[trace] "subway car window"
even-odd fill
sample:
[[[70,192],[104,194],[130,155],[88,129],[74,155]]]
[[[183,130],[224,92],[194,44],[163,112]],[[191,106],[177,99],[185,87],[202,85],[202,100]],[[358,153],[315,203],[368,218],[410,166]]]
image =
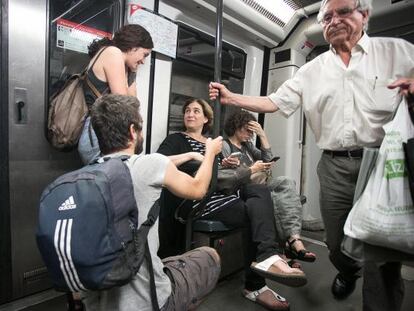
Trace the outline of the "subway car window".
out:
[[[89,60],[87,46],[95,39],[112,36],[113,32],[119,28],[120,20],[121,1],[107,0],[84,1],[76,0],[63,0],[61,1],[50,1],[49,42],[49,55],[48,98],[63,85],[64,81],[72,74],[81,72],[87,64]]]
[[[177,58],[198,64],[209,68],[214,69],[215,42],[214,37],[197,31],[184,25],[180,25],[179,29]],[[223,73],[243,79],[245,74],[246,54],[241,50],[227,43],[223,42],[222,53],[222,69]]]
[[[183,129],[183,119],[182,108],[185,101],[190,98],[201,98],[207,100],[208,98],[208,83],[214,79],[214,71],[206,67],[181,60],[177,60],[173,62],[170,101],[169,105],[168,134],[184,130]],[[226,84],[230,90],[239,93],[243,92],[243,79],[230,76],[228,74],[222,73],[222,82]],[[233,107],[221,105],[221,124],[224,124],[224,121],[227,115],[231,114]]]
[[[192,97],[199,98],[208,99],[208,91],[207,86],[209,82],[214,80],[214,61],[215,53],[214,38],[206,34],[199,32],[184,25],[180,25],[179,30],[177,59],[173,61],[172,72],[171,93],[169,107],[168,134],[183,130],[182,126],[183,122],[182,106],[187,99]],[[222,56],[222,82],[226,84],[232,92],[243,93],[243,85],[245,73],[246,53],[242,50],[227,43],[223,43]],[[221,124],[224,124],[225,116],[231,113],[232,106],[221,106]]]

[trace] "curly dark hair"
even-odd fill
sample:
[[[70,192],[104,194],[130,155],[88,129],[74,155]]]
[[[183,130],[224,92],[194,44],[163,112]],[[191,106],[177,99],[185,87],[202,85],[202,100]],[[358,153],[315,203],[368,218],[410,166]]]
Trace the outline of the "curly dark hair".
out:
[[[114,35],[112,39],[106,37],[99,40],[94,40],[88,47],[88,53],[91,58],[104,46],[115,46],[119,48],[122,52],[127,52],[134,48],[141,48],[152,49],[154,46],[151,36],[147,30],[141,26],[134,24],[129,24],[131,25],[126,25],[119,29]]]
[[[246,125],[251,121],[257,121],[257,119],[250,113],[244,110],[240,109],[239,109],[229,116],[226,121],[224,126],[224,130],[227,136],[230,137],[234,135],[236,131],[237,130],[242,128]]]

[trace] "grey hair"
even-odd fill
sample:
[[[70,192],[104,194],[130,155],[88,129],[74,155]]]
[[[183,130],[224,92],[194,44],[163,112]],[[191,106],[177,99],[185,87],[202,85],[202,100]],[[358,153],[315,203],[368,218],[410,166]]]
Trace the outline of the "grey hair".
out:
[[[372,0],[354,0],[358,11],[368,11],[368,17],[367,22],[364,26],[364,31],[367,31],[368,27],[369,20],[372,10]],[[325,7],[330,0],[322,0],[321,4],[320,9],[317,16],[317,21],[320,23],[322,20],[324,12]]]

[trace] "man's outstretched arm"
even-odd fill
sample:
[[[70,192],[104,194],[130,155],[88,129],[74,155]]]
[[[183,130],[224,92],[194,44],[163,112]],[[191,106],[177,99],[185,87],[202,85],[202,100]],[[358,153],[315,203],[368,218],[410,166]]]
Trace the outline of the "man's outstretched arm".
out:
[[[234,105],[245,109],[250,111],[262,113],[270,112],[274,112],[278,110],[278,108],[268,97],[264,96],[248,96],[234,93],[230,91],[222,84],[214,82],[209,83],[209,94],[210,100],[214,100],[220,95],[220,103],[227,105]]]

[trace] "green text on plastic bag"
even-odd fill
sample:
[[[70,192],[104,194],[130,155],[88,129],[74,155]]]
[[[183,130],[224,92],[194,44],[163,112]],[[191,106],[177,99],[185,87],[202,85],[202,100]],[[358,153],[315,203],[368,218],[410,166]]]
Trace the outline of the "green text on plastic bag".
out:
[[[407,171],[405,165],[405,161],[402,159],[395,159],[391,160],[387,160],[385,164],[384,177],[387,179],[399,178],[406,177],[407,175]]]

